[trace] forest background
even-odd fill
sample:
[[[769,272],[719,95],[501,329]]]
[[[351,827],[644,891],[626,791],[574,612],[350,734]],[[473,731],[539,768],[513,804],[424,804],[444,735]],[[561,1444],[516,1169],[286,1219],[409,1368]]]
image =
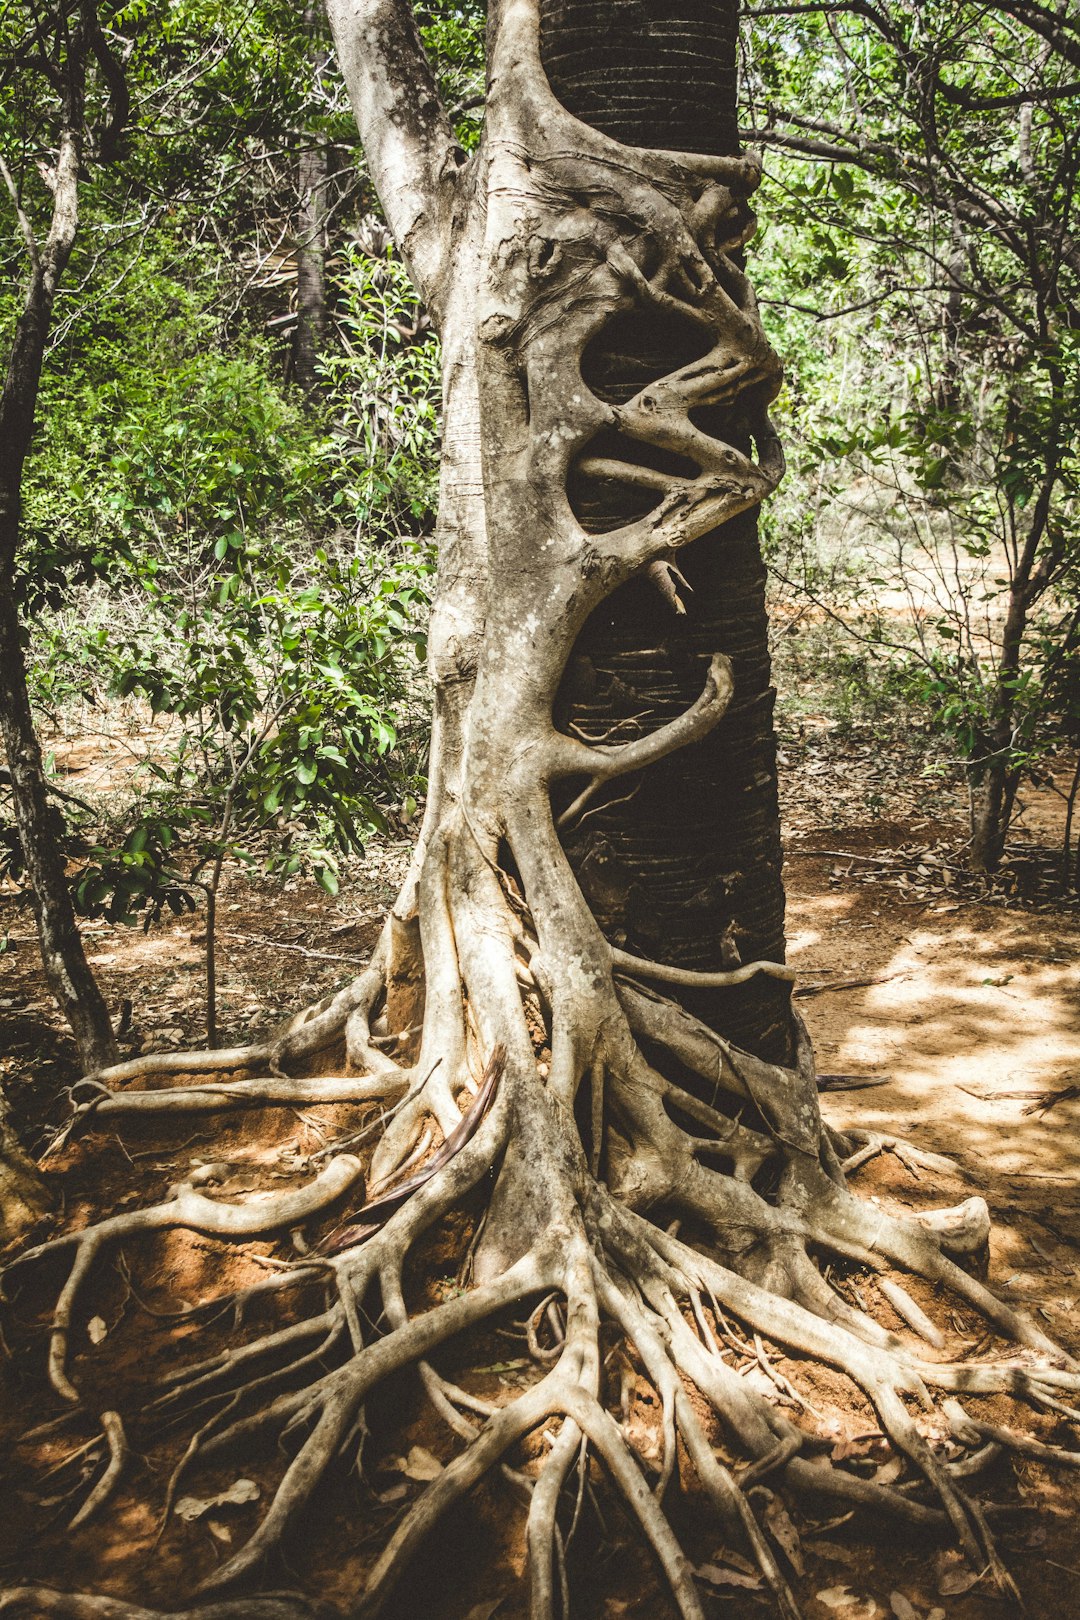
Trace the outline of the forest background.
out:
[[[88,55],[77,232],[50,314],[9,588],[22,622],[30,694],[50,777],[50,813],[80,915],[128,925],[206,905],[206,1036],[217,1043],[214,900],[226,868],[313,875],[330,894],[372,839],[410,825],[425,791],[425,613],[432,579],[439,433],[437,343],[382,224],[317,7],[139,2],[100,16]],[[774,599],[775,657],[789,739],[822,714],[834,737],[859,735],[920,779],[966,786],[969,824],[941,858],[993,880],[1026,784],[1060,800],[1058,843],[1039,876],[1068,895],[1080,879],[1074,809],[1080,780],[1080,509],[1077,502],[1080,27],[1043,6],[751,6],[744,21],[740,76],[745,140],[767,151],[754,270],[767,325],[788,373],[778,412],[791,470],[762,519]],[[10,5],[0,25],[0,140],[5,218],[0,328],[9,351],[39,248],[55,215],[64,99],[57,67],[80,8]],[[476,146],[483,116],[483,9],[449,3],[421,13],[422,32],[464,148]],[[75,793],[60,768],[82,736],[127,759]],[[24,848],[6,801],[11,778],[0,779],[0,878],[25,883]]]

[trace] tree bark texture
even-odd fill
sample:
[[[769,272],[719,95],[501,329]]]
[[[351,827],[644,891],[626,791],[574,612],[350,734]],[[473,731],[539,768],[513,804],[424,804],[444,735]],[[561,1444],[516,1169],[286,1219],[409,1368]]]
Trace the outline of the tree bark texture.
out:
[[[297,322],[293,347],[293,378],[306,394],[312,395],[318,388],[318,362],[324,345],[327,313],[325,271],[327,236],[329,150],[324,135],[310,128],[303,137],[304,143],[298,159],[298,210],[296,255],[297,277]],[[321,11],[309,3],[304,12],[304,30],[309,40],[309,58],[316,81],[325,69],[328,52],[319,35]]]
[[[325,339],[326,309],[325,275],[327,147],[312,136],[311,143],[300,155],[298,171],[300,202],[296,256],[297,264],[297,321],[293,359],[294,379],[305,393],[312,394],[318,387],[318,363]]]

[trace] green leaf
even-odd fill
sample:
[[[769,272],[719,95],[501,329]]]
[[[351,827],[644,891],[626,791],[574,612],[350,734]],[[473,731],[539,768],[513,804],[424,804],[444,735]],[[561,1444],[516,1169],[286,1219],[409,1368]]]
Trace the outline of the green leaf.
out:
[[[340,885],[337,873],[329,867],[317,867],[314,873],[315,879],[324,890],[331,896],[336,896],[339,891]]]

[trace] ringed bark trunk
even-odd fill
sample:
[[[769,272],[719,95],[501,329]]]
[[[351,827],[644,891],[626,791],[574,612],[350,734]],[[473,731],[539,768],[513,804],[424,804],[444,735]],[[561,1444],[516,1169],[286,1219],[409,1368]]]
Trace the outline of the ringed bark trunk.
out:
[[[664,594],[662,576],[634,580],[598,609],[578,637],[558,696],[558,723],[590,731],[668,719],[694,701],[709,657],[719,649],[732,659],[736,691],[724,719],[707,737],[654,766],[628,799],[623,785],[565,842],[572,866],[609,939],[632,952],[698,970],[729,968],[757,959],[784,960],[784,903],[767,621],[756,512],[748,511],[695,541],[678,559],[686,584]],[[556,96],[577,117],[627,146],[718,155],[738,153],[735,85],[738,7],[690,0],[543,0],[542,57]],[[604,388],[604,397],[624,402],[649,378],[700,352],[701,337],[691,326],[637,309],[587,355],[587,380]],[[772,1061],[789,1063],[794,1051],[789,984],[758,977],[731,989],[680,990],[680,999],[722,1035]],[[634,514],[633,492],[624,485],[581,480],[577,491],[583,523],[601,532]],[[745,446],[747,434],[732,412],[713,409],[709,428]]]

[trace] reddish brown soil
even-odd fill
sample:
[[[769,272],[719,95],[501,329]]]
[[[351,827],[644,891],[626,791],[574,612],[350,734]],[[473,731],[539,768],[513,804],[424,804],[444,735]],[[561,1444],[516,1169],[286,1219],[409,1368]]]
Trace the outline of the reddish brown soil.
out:
[[[875,1088],[826,1091],[823,1106],[835,1124],[887,1127],[956,1162],[956,1172],[915,1175],[890,1153],[856,1173],[859,1191],[896,1207],[928,1207],[982,1192],[995,1216],[990,1282],[1042,1318],[1060,1343],[1080,1353],[1080,1101],[1052,1097],[1080,1079],[1076,960],[1080,916],[1039,886],[1040,859],[1020,846],[1004,883],[984,892],[961,877],[952,850],[962,837],[957,798],[861,745],[841,746],[813,726],[787,744],[790,956],[801,970],[801,1001],[823,1074],[883,1080]],[[256,1481],[262,1501],[219,1507],[188,1523],[174,1516],[155,1550],[166,1484],[189,1430],[140,1434],[126,1486],[97,1522],[73,1533],[65,1528],[101,1465],[92,1456],[45,1475],[92,1435],[93,1425],[77,1418],[20,1441],[27,1427],[64,1415],[44,1384],[44,1328],[62,1271],[53,1267],[10,1279],[3,1384],[0,1579],[104,1590],[172,1607],[249,1534],[283,1466],[276,1449],[191,1474],[179,1492],[206,1499],[242,1478]],[[270,1322],[270,1308],[254,1304],[244,1318],[169,1315],[261,1278],[287,1244],[228,1245],[180,1233],[132,1244],[98,1266],[75,1331],[72,1367],[90,1408],[126,1407],[169,1366],[203,1357]],[[404,858],[400,846],[375,850],[335,902],[302,881],[281,887],[232,873],[221,904],[223,1035],[246,1040],[345,979],[370,946]],[[222,1195],[304,1179],[306,1157],[327,1136],[356,1126],[358,1110],[318,1108],[87,1135],[51,1160],[65,1222],[152,1201],[199,1162],[223,1161]],[[347,1613],[377,1547],[422,1484],[406,1471],[413,1446],[445,1462],[457,1446],[403,1377],[371,1404],[362,1462],[353,1448],[265,1582],[316,1592]],[[897,1614],[963,1620],[991,1620],[1013,1611],[983,1580],[968,1592],[941,1594],[955,1570],[934,1541],[870,1519],[829,1519],[789,1500],[804,1571],[793,1579],[808,1620],[866,1620]],[[526,1613],[521,1494],[500,1476],[452,1518],[395,1603],[394,1620],[515,1620]],[[88,929],[92,961],[113,1004],[132,1001],[131,1050],[198,1045],[202,1031],[201,918],[152,930]],[[1077,1473],[1002,1462],[979,1483],[984,1497],[1017,1510],[999,1520],[1001,1548],[1034,1616],[1080,1614]],[[4,1080],[37,1148],[64,1119],[74,1054],[42,990],[28,914],[8,895],[0,907],[12,948],[1,958]],[[636,1533],[594,1472],[569,1560],[576,1616],[666,1620],[673,1612]],[[868,1474],[892,1465],[869,1410],[840,1375],[778,1357],[777,1365],[816,1409],[836,1447]],[[445,1373],[494,1399],[532,1377],[519,1327],[510,1319],[445,1353]],[[413,1270],[412,1299],[418,1305],[453,1287],[474,1214],[467,1211],[431,1240]],[[656,1455],[658,1414],[650,1390],[611,1342],[612,1404],[624,1390],[628,1433],[645,1461]],[[709,1519],[692,1484],[684,1501],[668,1501],[694,1560],[737,1581],[741,1567]],[[979,1404],[980,1414],[1076,1448],[1068,1425],[997,1400]],[[746,1585],[706,1587],[706,1613],[736,1619],[770,1613],[767,1598]],[[984,1335],[972,1313],[913,1289],[959,1347]],[[835,1278],[894,1329],[902,1327],[866,1277]],[[1052,829],[1053,805],[1031,809],[1033,851]],[[767,1518],[784,1507],[759,1494],[754,1503]]]

